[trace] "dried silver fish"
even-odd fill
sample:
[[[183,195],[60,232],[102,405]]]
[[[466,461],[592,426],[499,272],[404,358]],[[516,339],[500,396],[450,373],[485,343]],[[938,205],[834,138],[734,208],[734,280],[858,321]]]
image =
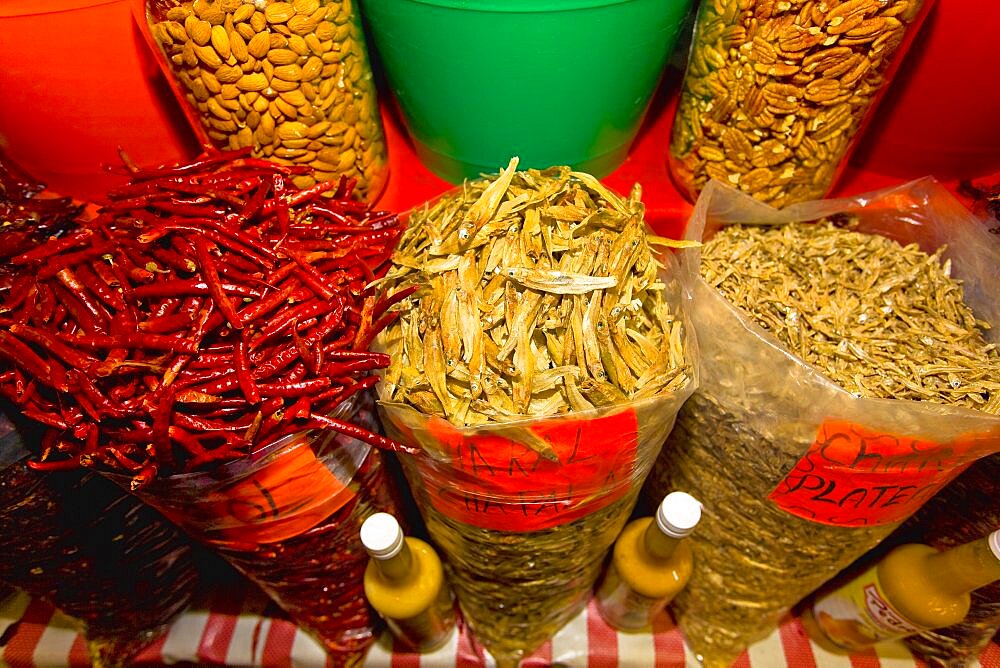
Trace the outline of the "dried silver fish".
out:
[[[810,448],[823,414],[807,414],[809,400],[837,393],[816,390],[793,363],[777,372],[770,363],[790,352],[857,397],[930,402],[975,409],[992,415],[1000,414],[1000,354],[982,335],[988,324],[978,320],[963,300],[962,287],[942,261],[943,249],[929,256],[914,245],[903,246],[883,236],[856,231],[853,218],[779,225],[726,225],[703,246],[700,271],[705,284],[696,287],[696,297],[707,309],[695,316],[697,323],[712,321],[727,342],[706,342],[702,348],[706,381],[684,406],[648,481],[647,492],[652,500],[673,489],[686,489],[706,502],[706,519],[693,537],[699,558],[689,586],[674,600],[674,611],[689,642],[708,666],[729,665],[744,647],[768,634],[792,605],[887,536],[895,525],[837,526],[819,523],[793,515],[769,500],[769,495]],[[764,342],[735,322],[719,294],[777,340]]]
[[[443,418],[460,428],[479,427],[525,447],[562,474],[565,463],[549,443],[532,429],[543,418],[590,410],[588,420],[627,404],[638,413],[637,463],[614,485],[605,478],[571,481],[589,499],[608,498],[586,514],[521,531],[473,526],[441,511],[429,486],[449,483],[426,482],[428,464],[403,457],[403,464],[432,537],[442,549],[452,584],[474,634],[504,666],[536,648],[584,605],[606,552],[630,514],[644,476],[693,383],[692,357],[676,294],[661,281],[661,266],[651,250],[651,239],[666,246],[684,244],[652,237],[645,226],[639,188],[623,199],[593,177],[564,168],[518,171],[515,158],[498,177],[473,182],[412,213],[382,287],[390,295],[417,285],[417,291],[394,307],[400,317],[377,342],[393,359],[380,389],[388,430],[399,420],[430,453],[447,456],[417,422]],[[519,498],[520,488],[505,498],[499,491],[487,503]],[[453,468],[440,476],[452,481]]]

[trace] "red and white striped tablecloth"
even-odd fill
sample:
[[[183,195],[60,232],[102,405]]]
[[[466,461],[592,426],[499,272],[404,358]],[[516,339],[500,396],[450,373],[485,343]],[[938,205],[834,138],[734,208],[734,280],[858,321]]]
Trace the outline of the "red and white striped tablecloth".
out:
[[[195,606],[175,621],[165,635],[143,651],[135,663],[150,666],[184,663],[270,668],[307,668],[332,666],[318,644],[289,621],[269,614],[269,606],[261,594],[240,592],[233,595],[214,594],[203,606]],[[556,665],[594,668],[629,667],[684,668],[698,665],[667,617],[662,615],[652,633],[622,634],[607,627],[591,605],[523,663],[528,668],[540,668]],[[16,593],[0,603],[0,665],[14,668],[88,666],[86,648],[71,621],[45,604]],[[751,647],[736,663],[733,668],[918,668],[923,664],[913,658],[902,644],[883,644],[870,653],[850,657],[831,654],[812,644],[797,620],[789,619],[771,636]],[[459,632],[439,651],[421,656],[393,652],[389,635],[383,636],[367,655],[366,668],[469,668],[495,665],[490,657],[477,656],[465,632]],[[1000,668],[1000,646],[992,642],[972,666],[976,668]]]

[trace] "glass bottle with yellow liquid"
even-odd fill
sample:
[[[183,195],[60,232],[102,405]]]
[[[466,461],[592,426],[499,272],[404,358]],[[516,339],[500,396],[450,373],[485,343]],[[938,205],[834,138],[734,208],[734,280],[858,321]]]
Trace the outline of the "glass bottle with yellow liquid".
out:
[[[917,633],[958,623],[969,613],[971,591],[1000,579],[1000,529],[982,538],[942,551],[923,544],[906,544],[893,549],[875,565],[830,593],[819,596],[802,617],[803,625],[818,644],[832,650],[849,651],[864,649],[879,642],[901,638]]]
[[[371,557],[365,571],[364,590],[369,603],[386,620],[387,626],[404,649],[426,653],[444,645],[451,636],[455,623],[455,617],[452,594],[445,580],[440,558],[428,543],[413,537],[405,537],[397,520],[388,513],[376,513],[368,518],[361,527],[361,542]]]
[[[637,519],[627,525],[615,543],[610,563],[596,589],[597,606],[604,620],[611,626],[619,630],[632,631],[648,628],[652,620],[687,583],[692,571],[692,551],[689,543],[684,540],[695,528],[701,518],[701,504],[691,496],[683,492],[672,492],[664,498],[657,510],[656,516]]]

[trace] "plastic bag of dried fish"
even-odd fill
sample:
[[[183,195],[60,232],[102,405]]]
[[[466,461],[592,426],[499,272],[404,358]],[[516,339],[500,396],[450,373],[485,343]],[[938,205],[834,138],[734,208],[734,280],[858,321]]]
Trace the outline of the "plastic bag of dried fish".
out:
[[[648,234],[638,187],[627,200],[606,189],[592,176],[562,168],[516,171],[516,159],[496,177],[471,182],[412,214],[384,283],[399,318],[378,341],[393,359],[380,384],[380,406],[387,432],[422,451],[400,457],[430,534],[441,550],[464,615],[476,638],[504,665],[510,665],[540,645],[585,605],[606,552],[630,514],[644,479],[674,421],[677,410],[694,388],[694,344],[681,307],[685,293],[671,254],[655,255],[650,245],[679,245]]]
[[[932,178],[851,199],[802,203],[779,211],[715,182],[698,199],[687,237],[707,240],[701,249],[682,252],[682,264],[691,276],[691,319],[699,338],[701,383],[682,411],[646,486],[652,499],[674,488],[687,490],[704,502],[705,518],[693,538],[698,555],[692,579],[672,607],[690,645],[711,665],[727,665],[746,645],[768,634],[792,605],[873,546],[973,460],[1000,449],[1000,334],[987,323],[1000,323],[1000,250],[975,218]]]

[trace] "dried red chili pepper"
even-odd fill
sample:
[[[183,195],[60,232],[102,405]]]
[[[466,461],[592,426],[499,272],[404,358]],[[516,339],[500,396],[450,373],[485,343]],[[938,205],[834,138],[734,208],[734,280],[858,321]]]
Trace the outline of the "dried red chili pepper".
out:
[[[136,484],[147,484],[154,476],[211,466],[297,430],[352,427],[324,420],[342,401],[376,383],[374,372],[388,361],[363,349],[397,299],[361,298],[361,292],[387,266],[401,227],[394,214],[367,211],[366,205],[350,199],[350,180],[298,191],[289,179],[302,171],[232,152],[210,154],[190,164],[135,170],[130,183],[108,195],[108,205],[82,229],[17,255],[13,260],[23,273],[0,300],[7,319],[0,324],[0,392],[17,400],[25,414],[58,430],[57,445],[46,454],[46,466],[65,461],[102,464],[132,474]],[[396,447],[385,438],[365,433],[363,440],[381,447]]]
[[[255,405],[259,404],[261,400],[261,392],[251,373],[249,359],[247,353],[247,344],[245,333],[238,338],[234,345],[234,355],[233,355],[238,382],[248,403]]]
[[[92,229],[81,229],[67,235],[55,241],[40,245],[11,259],[11,263],[17,265],[27,265],[37,260],[42,260],[60,253],[71,248],[75,248],[88,243],[91,239],[94,233]]]

